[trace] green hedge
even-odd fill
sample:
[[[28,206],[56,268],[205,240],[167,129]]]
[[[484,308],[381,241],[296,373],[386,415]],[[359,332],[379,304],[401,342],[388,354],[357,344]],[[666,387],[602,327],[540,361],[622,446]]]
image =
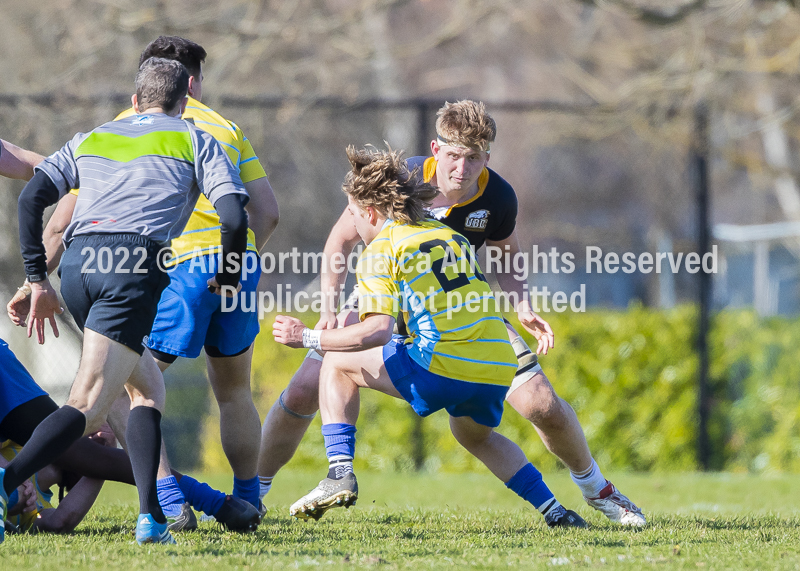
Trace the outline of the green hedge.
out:
[[[575,408],[595,457],[604,469],[648,471],[691,470],[698,468],[695,459],[697,358],[694,352],[696,310],[688,305],[664,312],[635,306],[625,311],[593,310],[584,314],[551,314],[547,316],[556,333],[556,348],[540,361],[558,393]],[[711,373],[714,413],[711,424],[714,468],[738,471],[800,471],[800,322],[787,319],[760,320],[748,311],[727,312],[714,316],[711,340]],[[357,467],[400,471],[414,469],[416,460],[411,436],[418,420],[405,403],[371,391],[362,391],[362,410],[358,425]],[[305,352],[283,347],[272,341],[268,318],[256,343],[252,379],[255,401],[263,418],[300,363]],[[457,445],[449,431],[446,413],[441,412],[421,421],[425,455],[423,469],[434,471],[469,471],[483,468]],[[534,464],[547,472],[561,465],[544,447],[532,426],[508,405],[499,431],[518,442]],[[227,464],[220,448],[216,407],[212,404],[203,427],[202,467],[211,470],[224,469]],[[324,450],[317,417],[291,464],[296,467],[318,467],[324,464]],[[306,323],[312,323],[315,317],[306,315]]]

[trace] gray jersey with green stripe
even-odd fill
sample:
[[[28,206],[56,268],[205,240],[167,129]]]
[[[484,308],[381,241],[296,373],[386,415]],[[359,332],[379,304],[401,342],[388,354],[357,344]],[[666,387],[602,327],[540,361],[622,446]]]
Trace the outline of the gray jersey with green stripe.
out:
[[[74,188],[80,188],[72,220],[64,234],[64,242],[68,244],[74,236],[97,233],[135,233],[164,244],[181,234],[201,192],[213,203],[226,194],[241,194],[247,201],[247,195],[236,168],[232,165],[224,150],[212,136],[180,118],[158,113],[134,116],[104,124],[91,132],[78,134],[60,150],[46,159],[38,166],[54,183],[62,196]]]

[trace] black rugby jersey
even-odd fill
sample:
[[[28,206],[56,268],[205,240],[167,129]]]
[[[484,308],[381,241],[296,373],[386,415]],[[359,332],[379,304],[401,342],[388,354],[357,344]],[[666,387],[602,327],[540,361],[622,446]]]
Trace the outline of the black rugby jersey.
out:
[[[487,240],[500,241],[509,237],[515,229],[518,206],[517,196],[510,184],[494,171],[488,168],[484,168],[478,179],[478,192],[474,197],[462,203],[458,203],[447,209],[445,213],[434,217],[466,237],[477,251]],[[425,182],[430,182],[435,173],[437,162],[433,157],[418,156],[407,159],[409,170],[420,168]]]

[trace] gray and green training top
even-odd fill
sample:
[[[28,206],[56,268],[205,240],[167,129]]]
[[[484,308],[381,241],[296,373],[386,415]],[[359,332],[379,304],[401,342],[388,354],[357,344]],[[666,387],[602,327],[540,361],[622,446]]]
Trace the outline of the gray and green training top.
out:
[[[237,171],[218,142],[210,135],[178,117],[158,113],[135,116],[107,123],[88,133],[79,133],[60,150],[47,158],[36,168],[48,176],[58,189],[59,198],[73,189],[80,188],[71,223],[64,233],[64,243],[68,244],[74,236],[102,233],[132,233],[145,236],[159,243],[167,244],[182,232],[201,192],[213,204],[224,195],[240,194],[246,204],[247,194]]]

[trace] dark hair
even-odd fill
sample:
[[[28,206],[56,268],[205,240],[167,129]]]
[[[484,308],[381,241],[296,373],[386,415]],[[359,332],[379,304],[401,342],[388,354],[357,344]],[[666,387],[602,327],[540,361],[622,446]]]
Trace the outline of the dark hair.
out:
[[[150,58],[142,64],[136,77],[136,92],[138,104],[140,111],[155,107],[160,107],[167,113],[173,111],[182,98],[186,96],[188,90],[189,74],[185,67],[179,62],[162,58]]]
[[[207,53],[200,45],[187,39],[176,36],[160,36],[145,48],[140,57],[139,66],[149,59],[154,57],[178,61],[184,65],[191,75],[199,78],[201,71],[201,65],[205,60]]]

